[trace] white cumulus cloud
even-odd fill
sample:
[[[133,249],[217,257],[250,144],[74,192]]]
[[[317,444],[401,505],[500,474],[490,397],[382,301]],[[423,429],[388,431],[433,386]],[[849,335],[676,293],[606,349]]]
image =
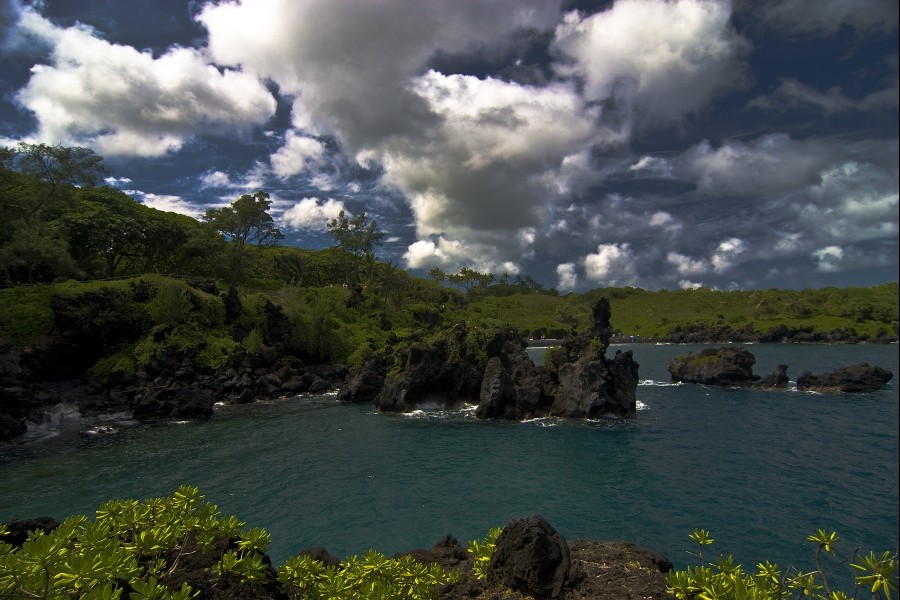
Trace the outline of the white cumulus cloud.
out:
[[[634,273],[634,255],[628,243],[599,244],[596,253],[588,254],[583,261],[586,279],[596,282],[602,282],[606,285],[620,285],[630,282]]]
[[[558,281],[558,288],[562,291],[574,289],[577,285],[578,281],[578,276],[575,264],[573,263],[564,263],[557,265],[556,270]]]
[[[688,275],[699,275],[708,273],[711,269],[711,265],[706,261],[702,259],[695,259],[680,253],[672,251],[668,253],[665,260],[670,264],[674,266],[678,274],[683,276]]]
[[[743,195],[758,195],[791,191],[817,180],[819,171],[835,157],[837,150],[827,143],[813,139],[801,141],[795,140],[782,133],[764,135],[749,142],[737,140],[725,141],[716,148],[707,140],[688,148],[678,159],[677,172],[683,177],[695,180],[701,191],[711,194],[720,194],[727,192]]]
[[[173,212],[189,216],[198,219],[203,215],[204,211],[203,207],[197,205],[189,202],[179,196],[173,195],[149,193],[137,190],[123,190],[123,192],[133,197],[142,204],[149,207],[166,212]]]
[[[738,259],[747,249],[745,242],[738,238],[730,238],[721,242],[710,259],[713,269],[716,273],[722,273],[730,270]]]
[[[286,208],[280,217],[285,226],[294,229],[308,229],[325,231],[330,220],[337,218],[340,212],[345,209],[343,202],[330,198],[322,202],[317,197],[308,197],[300,200]]]
[[[817,270],[824,272],[834,272],[840,270],[842,261],[844,257],[844,250],[839,246],[834,245],[818,249],[812,253],[812,257],[817,261]]]
[[[731,3],[696,0],[676,0],[667,2],[647,0],[619,0],[610,9],[586,17],[576,12],[569,13],[556,30],[556,46],[576,61],[559,69],[584,77],[586,97],[596,100],[614,100],[620,102],[626,114],[634,110],[644,113],[652,120],[679,120],[703,107],[720,91],[745,85],[747,78],[747,68],[743,59],[749,48],[747,41],[734,31],[730,23]]]
[[[129,46],[114,44],[98,37],[95,31],[85,26],[57,27],[29,7],[21,14],[19,30],[52,47],[50,63],[34,65],[29,82],[16,95],[18,102],[33,113],[38,123],[37,139],[51,143],[90,145],[103,155],[156,156],[178,150],[197,133],[238,132],[264,122],[274,115],[276,100],[257,78],[233,69],[220,70],[209,63],[202,51],[191,48],[174,47],[157,57]]]
[[[308,167],[319,163],[325,154],[325,146],[317,139],[303,135],[294,130],[289,130],[285,137],[284,145],[273,154],[270,158],[273,171],[280,178],[284,179],[302,172]]]

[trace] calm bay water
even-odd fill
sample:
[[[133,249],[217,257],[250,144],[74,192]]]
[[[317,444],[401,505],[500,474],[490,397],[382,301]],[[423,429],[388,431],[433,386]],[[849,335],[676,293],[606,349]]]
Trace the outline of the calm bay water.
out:
[[[417,413],[403,416],[373,413],[371,407],[339,405],[333,395],[296,397],[270,403],[222,408],[209,422],[119,427],[116,434],[87,436],[81,432],[91,424],[71,418],[43,439],[0,449],[0,521],[42,515],[62,518],[73,513],[91,514],[104,499],[167,496],[183,483],[194,484],[224,511],[272,532],[271,557],[277,564],[307,546],[322,545],[340,557],[374,547],[388,554],[431,545],[448,532],[465,542],[515,517],[541,513],[568,538],[626,539],[663,552],[679,567],[691,563],[689,532],[698,527],[712,530],[718,551],[731,553],[748,567],[765,558],[782,564],[812,562],[813,548],[804,538],[818,528],[838,530],[848,554],[856,544],[868,549],[896,551],[900,534],[898,478],[898,389],[896,379],[876,394],[830,396],[787,391],[724,390],[696,385],[668,385],[667,359],[702,347],[634,345],[642,381],[637,393],[642,406],[635,421],[564,422],[550,419],[519,423],[480,422],[469,411]],[[898,373],[898,346],[833,346],[751,345],[759,375],[767,375],[778,362],[788,363],[792,381],[805,369],[820,372],[866,360]]]

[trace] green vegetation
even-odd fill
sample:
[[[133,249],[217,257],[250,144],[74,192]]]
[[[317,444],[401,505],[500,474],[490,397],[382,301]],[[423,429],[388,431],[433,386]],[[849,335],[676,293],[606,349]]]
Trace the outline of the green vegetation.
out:
[[[701,564],[697,566],[670,572],[667,581],[667,593],[681,600],[778,600],[804,597],[813,600],[854,600],[860,591],[870,595],[873,600],[877,598],[891,600],[898,590],[898,567],[897,556],[885,551],[880,557],[870,550],[868,554],[859,554],[857,549],[849,560],[849,565],[855,572],[853,596],[834,588],[829,581],[829,571],[823,567],[823,555],[836,556],[835,544],[840,539],[835,532],[827,533],[821,529],[806,538],[817,545],[815,557],[816,569],[806,572],[789,567],[782,572],[778,565],[767,561],[758,563],[756,573],[747,573],[741,566],[735,564],[732,556],[719,556],[716,560],[703,564],[703,548],[714,543],[709,531],[698,529],[689,535],[698,545],[696,556]],[[840,561],[839,566],[846,565],[848,561]]]
[[[69,517],[52,532],[32,531],[20,549],[2,540],[8,533],[5,525],[0,526],[0,597],[12,598],[113,600],[126,597],[132,600],[189,600],[199,593],[186,582],[172,589],[165,583],[182,567],[181,558],[199,552],[213,557],[212,567],[191,575],[214,587],[232,589],[234,584],[249,586],[277,586],[292,598],[348,600],[408,598],[422,600],[434,597],[435,586],[457,580],[459,572],[446,573],[438,564],[425,565],[408,556],[390,559],[372,549],[362,557],[351,556],[338,566],[327,566],[306,556],[293,557],[273,571],[264,555],[271,540],[268,531],[249,527],[234,516],[222,515],[216,506],[207,502],[196,487],[182,486],[170,497],[144,500],[112,500],[99,505],[94,521],[80,515]]]
[[[678,326],[694,325],[727,326],[733,329],[751,328],[758,333],[783,327],[820,332],[831,332],[837,330],[855,330],[858,336],[876,337],[881,330],[896,335],[898,330],[898,287],[896,283],[857,288],[828,288],[800,290],[773,289],[749,291],[685,290],[662,290],[654,292],[632,288],[594,290],[585,295],[592,301],[604,294],[609,298],[616,329],[625,334],[659,338],[668,335]]]
[[[325,567],[322,562],[303,556],[291,558],[277,570],[279,581],[292,599],[384,599],[409,598],[413,600],[424,600],[435,597],[435,586],[456,581],[459,576],[458,570],[447,574],[438,564],[424,565],[408,555],[397,558],[388,558],[375,550],[369,550],[363,557],[351,556],[338,566]]]
[[[192,585],[240,594],[240,586],[245,586],[248,593],[271,595],[282,593],[293,599],[366,600],[404,598],[423,600],[436,597],[436,587],[460,580],[459,570],[445,571],[437,564],[424,564],[407,555],[391,558],[371,549],[361,556],[350,556],[337,565],[328,566],[306,555],[294,556],[273,568],[265,554],[272,538],[265,529],[250,527],[233,515],[224,515],[195,488],[184,484],[170,497],[143,500],[126,499],[103,502],[97,509],[93,520],[81,515],[71,516],[51,532],[31,531],[21,547],[5,542],[9,528],[0,524],[0,598],[72,599],[188,600],[199,595]],[[765,561],[758,564],[755,573],[747,572],[728,555],[703,563],[703,549],[715,542],[708,531],[696,529],[689,537],[698,545],[698,566],[669,572],[666,592],[680,600],[782,600],[805,597],[814,600],[850,600],[862,592],[874,599],[892,600],[898,591],[897,555],[854,552],[852,557],[825,568],[823,558],[836,556],[837,533],[820,530],[807,538],[816,545],[815,569],[806,572]],[[472,571],[476,579],[485,580],[501,529],[492,527],[485,538],[469,542],[468,551],[473,557]],[[855,586],[852,596],[833,587],[834,568],[853,569]]]

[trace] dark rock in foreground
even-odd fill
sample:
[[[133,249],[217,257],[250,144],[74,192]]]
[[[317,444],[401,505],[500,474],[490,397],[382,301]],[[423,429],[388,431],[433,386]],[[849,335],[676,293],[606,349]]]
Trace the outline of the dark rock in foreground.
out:
[[[557,600],[622,600],[627,598],[657,600],[672,598],[665,593],[667,573],[673,569],[672,563],[660,553],[623,541],[604,541],[581,539],[568,542],[542,516],[531,516],[520,519],[512,519],[502,531],[485,580],[477,579],[472,570],[473,556],[465,551],[456,539],[448,535],[432,547],[406,553],[422,563],[438,563],[445,571],[460,570],[460,581],[438,588],[436,597],[445,600],[460,600],[496,598],[515,600],[550,598]]]
[[[815,375],[808,371],[804,372],[797,380],[797,389],[804,391],[815,391],[829,393],[852,392],[871,392],[882,388],[893,376],[892,372],[877,366],[872,366],[867,363],[859,363],[859,364],[841,368],[819,375]]]
[[[559,596],[568,578],[571,560],[567,541],[543,517],[534,515],[523,519],[514,519],[508,523],[496,541],[496,549],[491,559],[487,580],[489,584],[496,584],[538,598],[555,598]]]
[[[678,356],[669,361],[667,367],[673,382],[697,383],[708,385],[773,388],[786,388],[788,383],[787,365],[778,365],[770,376],[763,378],[753,373],[753,366],[756,360],[754,355],[742,347],[706,348],[698,352]]]
[[[29,532],[34,531],[38,531],[48,534],[55,530],[61,524],[52,517],[39,517],[29,519],[13,520],[5,523],[9,532],[1,540],[16,548],[21,548],[28,537]]]

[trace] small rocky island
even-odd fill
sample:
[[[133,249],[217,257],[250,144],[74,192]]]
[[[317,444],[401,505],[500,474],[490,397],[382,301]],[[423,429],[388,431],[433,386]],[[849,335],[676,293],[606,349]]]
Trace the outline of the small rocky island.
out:
[[[778,364],[773,373],[764,378],[754,374],[752,368],[756,360],[754,355],[743,347],[706,348],[698,352],[676,356],[667,365],[672,381],[729,387],[773,389],[786,389],[790,381],[787,375],[788,365]],[[797,390],[827,393],[870,392],[880,389],[892,379],[893,375],[891,371],[864,363],[842,367],[820,375],[806,371],[797,378]]]
[[[779,364],[770,376],[763,378],[753,373],[753,366],[756,361],[755,356],[743,347],[723,347],[719,348],[707,348],[695,353],[691,352],[677,356],[668,362],[667,367],[673,382],[695,383],[728,387],[787,388],[789,381],[787,374],[788,365]]]
[[[559,348],[548,350],[543,368],[536,366],[526,352],[527,344],[517,332],[508,329],[495,331],[481,347],[472,346],[470,333],[464,324],[458,324],[450,336],[442,338],[436,343],[415,343],[400,350],[395,357],[371,360],[362,367],[351,371],[339,396],[340,400],[350,402],[372,402],[380,411],[407,412],[426,406],[450,408],[467,403],[476,404],[475,416],[486,419],[523,419],[551,416],[574,418],[595,418],[607,415],[632,419],[636,414],[636,389],[638,381],[638,368],[631,351],[618,352],[611,358],[605,357],[611,336],[609,301],[602,297],[593,307],[590,327],[585,334],[565,339]]]

